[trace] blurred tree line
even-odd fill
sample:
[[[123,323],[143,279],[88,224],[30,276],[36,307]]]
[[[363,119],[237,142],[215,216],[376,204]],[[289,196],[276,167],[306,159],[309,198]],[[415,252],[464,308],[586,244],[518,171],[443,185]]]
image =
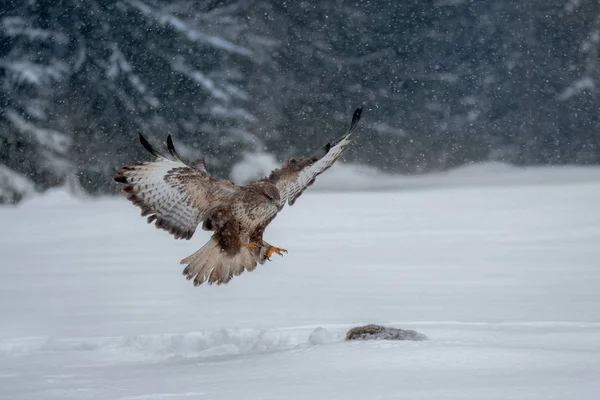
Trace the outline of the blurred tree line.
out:
[[[224,177],[245,152],[272,152],[280,158],[304,154],[344,131],[354,106],[365,105],[364,125],[346,159],[401,173],[436,171],[472,162],[492,160],[524,165],[567,164],[596,164],[600,162],[600,123],[597,84],[599,80],[600,2],[593,0],[418,0],[320,1],[242,0],[238,1],[148,0],[4,0],[0,8],[0,201],[18,201],[26,185],[41,190],[75,179],[90,193],[103,193],[116,190],[110,178],[116,166],[146,158],[136,139],[140,131],[158,146],[171,132],[183,157],[190,159],[205,157],[211,173]]]

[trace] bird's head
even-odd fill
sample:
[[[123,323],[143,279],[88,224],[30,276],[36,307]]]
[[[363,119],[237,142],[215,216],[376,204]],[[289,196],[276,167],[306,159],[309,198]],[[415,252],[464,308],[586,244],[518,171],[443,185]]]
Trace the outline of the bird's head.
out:
[[[279,190],[272,184],[268,183],[269,184],[264,184],[260,185],[260,193],[264,196],[273,204],[279,209],[283,207]]]

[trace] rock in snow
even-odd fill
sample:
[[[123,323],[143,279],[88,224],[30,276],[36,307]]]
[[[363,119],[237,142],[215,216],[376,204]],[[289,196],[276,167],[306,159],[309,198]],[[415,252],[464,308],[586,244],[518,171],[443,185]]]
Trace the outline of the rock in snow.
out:
[[[380,325],[371,324],[353,328],[348,331],[346,337],[346,341],[353,340],[411,340],[418,341],[427,340],[426,336],[416,331],[382,326]]]

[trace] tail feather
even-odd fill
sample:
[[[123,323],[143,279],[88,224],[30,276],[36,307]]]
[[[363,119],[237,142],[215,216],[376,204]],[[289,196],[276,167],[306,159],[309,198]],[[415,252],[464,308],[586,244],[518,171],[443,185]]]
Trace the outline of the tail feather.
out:
[[[202,247],[202,248],[186,258],[181,260],[181,264],[188,264],[183,271],[183,275],[189,280],[193,280],[194,286],[198,286],[204,283],[220,285],[228,283],[234,276],[238,276],[246,270],[251,271],[256,268],[257,263],[252,255],[246,248],[242,247],[235,255],[231,255],[222,250],[214,236]]]

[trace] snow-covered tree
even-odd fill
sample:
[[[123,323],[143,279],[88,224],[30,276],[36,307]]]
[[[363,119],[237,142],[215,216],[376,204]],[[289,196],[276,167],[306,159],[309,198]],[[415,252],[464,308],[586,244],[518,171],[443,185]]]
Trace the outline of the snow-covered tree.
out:
[[[137,132],[142,132],[152,139],[164,141],[168,132],[187,144],[179,146],[183,155],[197,158],[205,151],[212,156],[206,160],[215,171],[226,173],[235,160],[231,156],[233,149],[257,147],[257,141],[250,129],[257,119],[247,110],[248,97],[244,70],[251,67],[255,50],[246,39],[247,29],[243,18],[238,15],[236,3],[180,1],[125,0],[121,1],[33,0],[25,2],[13,2],[0,13],[0,76],[2,87],[0,127],[1,163],[15,171],[26,175],[42,188],[61,183],[68,175],[77,174],[83,186],[91,190],[106,190],[111,187],[110,176],[116,165],[138,155]]]
[[[444,0],[426,1],[355,0],[292,1],[286,0],[56,0],[13,1],[0,4],[0,166],[42,190],[77,176],[86,190],[105,192],[115,188],[109,179],[115,167],[143,157],[135,135],[140,131],[156,143],[172,133],[184,158],[206,157],[210,171],[228,177],[235,163],[250,154],[279,159],[311,152],[317,146],[341,133],[354,106],[365,105],[364,124],[346,158],[392,171],[412,173],[439,170],[475,161],[493,160],[522,164],[599,163],[600,157],[599,83],[600,3],[574,0],[535,0],[517,3],[507,0]]]

